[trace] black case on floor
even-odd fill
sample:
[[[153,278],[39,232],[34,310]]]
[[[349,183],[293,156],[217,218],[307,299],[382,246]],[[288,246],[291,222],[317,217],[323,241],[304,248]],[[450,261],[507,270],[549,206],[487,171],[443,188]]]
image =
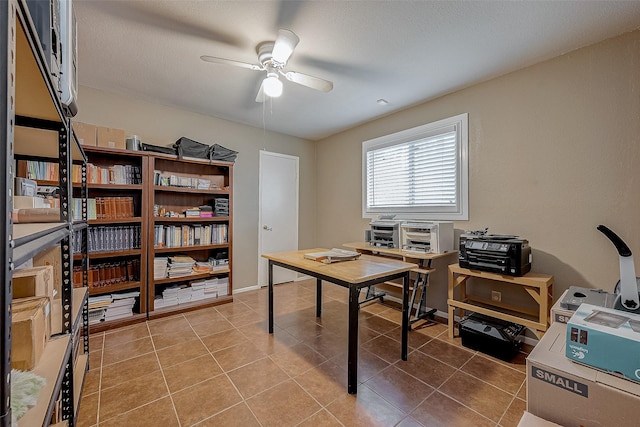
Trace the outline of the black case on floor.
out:
[[[521,335],[525,328],[523,325],[516,324],[480,314],[474,313],[460,320],[460,326],[459,330],[463,346],[485,353],[505,361],[509,361],[518,354],[522,344],[522,339]]]

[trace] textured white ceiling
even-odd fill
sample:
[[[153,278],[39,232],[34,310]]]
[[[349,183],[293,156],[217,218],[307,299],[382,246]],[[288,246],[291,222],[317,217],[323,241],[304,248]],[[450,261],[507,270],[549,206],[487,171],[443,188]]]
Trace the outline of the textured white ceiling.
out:
[[[74,0],[78,24],[79,50],[79,84],[130,95],[154,102],[300,137],[316,140],[401,109],[632,30],[640,27],[640,1],[268,1],[152,1]],[[285,81],[283,96],[263,104],[254,101],[264,73],[256,71],[200,61],[202,54],[257,64],[255,48],[258,43],[274,39],[279,28],[291,29],[301,40],[287,65],[288,69],[334,81],[334,91],[323,93]],[[384,107],[375,102],[382,97],[390,103]]]

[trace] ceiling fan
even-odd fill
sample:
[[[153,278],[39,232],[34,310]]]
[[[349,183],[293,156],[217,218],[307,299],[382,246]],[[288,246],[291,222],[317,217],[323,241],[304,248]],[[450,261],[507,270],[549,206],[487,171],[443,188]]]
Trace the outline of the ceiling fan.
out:
[[[261,85],[255,102],[265,102],[265,96],[278,97],[282,94],[283,86],[279,76],[283,76],[286,80],[323,92],[330,92],[333,88],[333,83],[327,80],[294,71],[285,71],[285,67],[299,41],[298,36],[290,30],[280,29],[276,41],[269,41],[258,44],[256,48],[259,64],[253,64],[222,58],[204,55],[200,57],[203,61],[214,63],[230,65],[253,70],[266,72],[266,76]]]

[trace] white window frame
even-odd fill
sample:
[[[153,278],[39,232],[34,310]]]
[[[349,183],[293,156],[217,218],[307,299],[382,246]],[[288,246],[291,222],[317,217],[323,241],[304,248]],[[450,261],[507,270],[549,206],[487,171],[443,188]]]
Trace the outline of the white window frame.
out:
[[[459,115],[398,132],[362,142],[362,212],[363,218],[373,218],[383,215],[395,214],[397,219],[462,220],[469,220],[468,195],[468,112]],[[402,144],[451,131],[452,127],[456,133],[457,156],[456,191],[456,200],[455,207],[410,207],[378,208],[368,208],[367,203],[367,153],[374,150]]]

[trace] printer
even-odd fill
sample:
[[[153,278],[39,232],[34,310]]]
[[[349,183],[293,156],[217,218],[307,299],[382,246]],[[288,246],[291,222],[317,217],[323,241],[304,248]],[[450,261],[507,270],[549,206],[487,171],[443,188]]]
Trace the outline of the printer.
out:
[[[513,276],[522,276],[531,270],[531,249],[527,240],[511,235],[501,235],[478,233],[464,233],[460,235],[459,248],[459,267]]]
[[[454,231],[452,222],[419,221],[412,220],[401,223],[401,246],[402,250],[407,251],[430,253],[445,253],[453,250],[454,240]]]
[[[386,219],[381,219],[370,222],[370,229],[366,231],[365,236],[366,241],[372,246],[388,248],[399,248],[400,242],[400,226],[403,221]]]

